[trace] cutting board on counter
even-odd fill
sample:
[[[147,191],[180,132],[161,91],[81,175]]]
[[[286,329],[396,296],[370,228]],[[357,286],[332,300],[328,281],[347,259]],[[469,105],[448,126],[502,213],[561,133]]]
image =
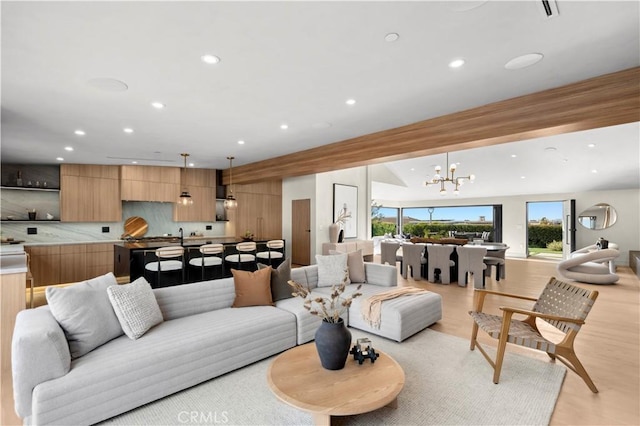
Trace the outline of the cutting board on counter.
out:
[[[148,229],[148,224],[144,218],[137,216],[133,216],[126,219],[124,223],[124,231],[123,238],[131,237],[135,238],[139,238],[145,235]]]

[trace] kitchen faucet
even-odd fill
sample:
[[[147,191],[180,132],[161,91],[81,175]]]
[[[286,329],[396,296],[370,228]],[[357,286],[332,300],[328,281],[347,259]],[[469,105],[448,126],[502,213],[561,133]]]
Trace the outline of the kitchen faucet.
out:
[[[183,228],[181,228],[183,227],[179,228],[180,238],[180,244],[182,247],[184,238],[183,233]]]

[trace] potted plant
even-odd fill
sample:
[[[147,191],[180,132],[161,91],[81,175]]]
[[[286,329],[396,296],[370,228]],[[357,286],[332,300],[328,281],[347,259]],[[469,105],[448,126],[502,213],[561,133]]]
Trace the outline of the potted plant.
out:
[[[332,285],[329,297],[312,295],[310,290],[301,284],[291,280],[287,282],[293,289],[292,295],[304,299],[303,306],[311,314],[321,318],[322,322],[315,335],[315,343],[323,368],[331,370],[338,370],[344,368],[351,343],[351,333],[346,327],[341,316],[351,305],[354,298],[363,295],[359,291],[362,287],[361,283],[350,296],[342,296],[346,289],[346,284],[349,272],[345,269],[345,274],[341,283]]]
[[[247,242],[255,240],[254,239],[254,235],[251,231],[247,230],[241,237],[243,241],[247,241]]]

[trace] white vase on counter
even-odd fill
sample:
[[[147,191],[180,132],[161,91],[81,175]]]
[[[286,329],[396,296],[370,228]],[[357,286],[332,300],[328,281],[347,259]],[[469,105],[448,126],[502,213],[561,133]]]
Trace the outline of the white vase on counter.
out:
[[[332,223],[329,227],[329,237],[330,243],[334,244],[338,242],[340,227],[337,223]]]

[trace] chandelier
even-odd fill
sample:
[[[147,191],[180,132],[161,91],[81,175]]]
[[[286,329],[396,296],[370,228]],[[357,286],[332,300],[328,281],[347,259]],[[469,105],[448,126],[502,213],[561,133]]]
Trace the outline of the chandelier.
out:
[[[182,206],[189,206],[193,205],[193,200],[189,192],[187,187],[185,186],[183,190],[179,196],[177,203]],[[185,183],[186,181],[187,159],[189,155],[188,153],[183,153],[179,154],[184,158],[184,165]]]
[[[227,157],[230,163],[229,170],[229,192],[224,202],[224,208],[227,210],[232,210],[237,208],[237,201],[233,195],[232,188],[232,160],[236,157],[231,156]]]
[[[474,181],[475,175],[471,174],[468,176],[455,177],[455,173],[457,166],[455,163],[450,163],[449,170],[444,176],[440,174],[442,169],[439,165],[435,167],[435,174],[431,180],[427,180],[424,184],[424,186],[435,185],[440,184],[440,195],[446,195],[447,191],[445,187],[445,182],[449,182],[454,185],[453,195],[459,195],[459,187],[463,184],[465,180]],[[446,164],[449,164],[448,153],[446,153]]]

